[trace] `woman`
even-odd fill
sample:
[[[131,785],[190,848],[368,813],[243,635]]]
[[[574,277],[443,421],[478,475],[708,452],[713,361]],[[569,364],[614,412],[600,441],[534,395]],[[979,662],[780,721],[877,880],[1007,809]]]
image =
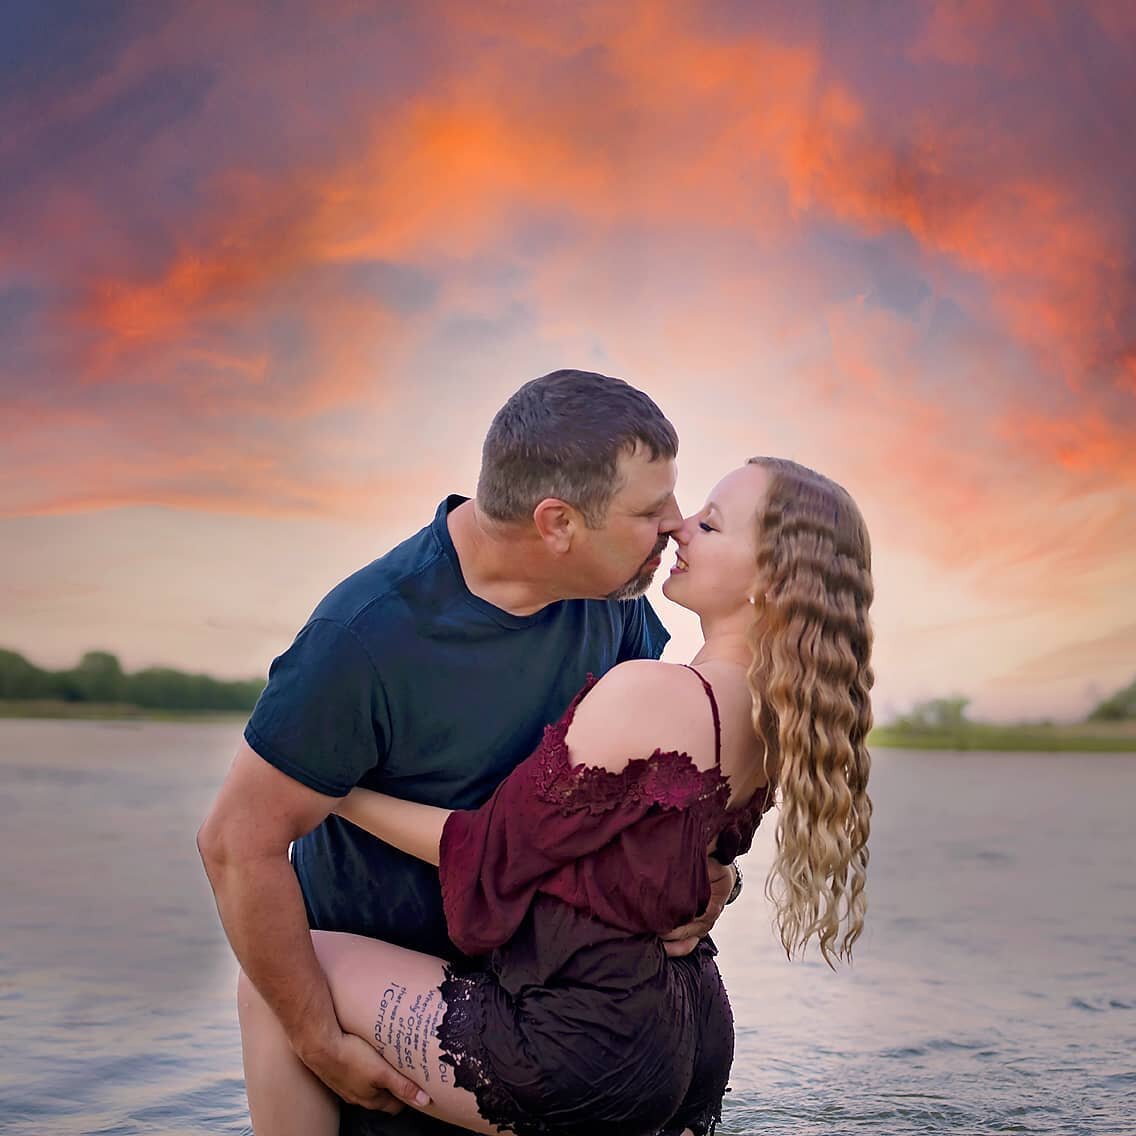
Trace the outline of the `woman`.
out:
[[[847,958],[862,929],[870,804],[867,794],[872,585],[868,534],[856,506],[843,488],[793,462],[757,457],[719,482],[705,506],[675,534],[680,549],[663,594],[700,615],[705,642],[689,667],[642,660],[622,664],[585,687],[535,751],[479,810],[453,812],[356,789],[336,811],[375,835],[440,867],[448,926],[455,943],[476,961],[457,966],[359,936],[313,932],[341,1023],[432,1094],[425,1112],[475,1132],[702,1135],[715,1126],[733,1057],[732,1020],[708,939],[685,959],[667,960],[657,936],[700,913],[709,899],[706,849],[725,863],[747,849],[762,815],[780,796],[776,857],[768,880],[782,943],[790,958],[814,936],[827,962]],[[295,1056],[271,1011],[250,988],[240,1005],[247,1086],[256,1136],[338,1132],[338,1102]]]

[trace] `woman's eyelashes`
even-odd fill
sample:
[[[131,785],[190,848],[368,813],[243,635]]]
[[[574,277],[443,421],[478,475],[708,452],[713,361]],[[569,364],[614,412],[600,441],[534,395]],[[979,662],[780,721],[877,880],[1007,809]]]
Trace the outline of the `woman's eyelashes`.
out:
[[[699,522],[699,527],[702,531],[707,532],[713,532],[717,531],[712,526],[707,523],[703,521],[704,522]]]

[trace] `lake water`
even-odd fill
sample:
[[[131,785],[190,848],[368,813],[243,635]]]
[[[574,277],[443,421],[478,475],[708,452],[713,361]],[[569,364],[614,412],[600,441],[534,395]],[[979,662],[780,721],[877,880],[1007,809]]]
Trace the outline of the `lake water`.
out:
[[[932,1136],[939,1133],[1136,1134],[1136,756],[938,754],[880,750],[874,757],[869,921],[854,967],[833,974],[815,960],[788,964],[776,947],[761,890],[773,825],[746,860],[747,893],[720,923],[721,962],[738,1021],[738,1055],[721,1133],[796,1136]],[[194,850],[193,835],[236,746],[236,724],[112,724],[0,721],[0,882],[0,1131],[16,1136],[245,1133],[247,1128],[232,991],[235,975]]]

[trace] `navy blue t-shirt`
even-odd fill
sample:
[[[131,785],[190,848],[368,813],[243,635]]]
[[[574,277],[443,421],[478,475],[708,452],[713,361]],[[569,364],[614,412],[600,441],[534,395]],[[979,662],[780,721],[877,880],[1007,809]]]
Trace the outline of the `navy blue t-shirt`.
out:
[[[267,684],[244,731],[249,747],[281,771],[320,793],[341,797],[357,785],[448,808],[474,808],[486,800],[500,781],[535,748],[545,725],[558,719],[589,673],[602,675],[620,660],[659,657],[669,637],[648,601],[569,600],[552,603],[531,616],[514,616],[473,595],[466,587],[447,524],[448,512],[467,499],[451,495],[439,507],[432,524],[341,583],[321,602],[290,648],[272,663]],[[313,928],[357,932],[434,954],[454,954],[445,931],[437,869],[399,851],[333,815],[293,846],[293,860]]]

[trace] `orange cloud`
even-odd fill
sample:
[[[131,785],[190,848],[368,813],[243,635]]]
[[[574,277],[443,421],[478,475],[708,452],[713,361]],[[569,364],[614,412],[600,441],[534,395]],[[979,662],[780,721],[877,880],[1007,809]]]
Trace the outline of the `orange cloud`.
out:
[[[1125,484],[1136,493],[1136,447],[1132,430],[1106,417],[1099,410],[1088,409],[1075,417],[1046,417],[1024,409],[1007,417],[1001,424],[1002,437],[1024,442],[1040,457],[1073,474],[1084,475],[1111,485]]]
[[[315,515],[366,520],[438,483],[438,471],[427,464],[402,461],[397,469],[352,470],[343,466],[343,444],[331,436],[290,454],[265,452],[255,447],[242,448],[229,437],[198,445],[192,453],[166,453],[143,450],[122,454],[104,447],[59,452],[49,464],[24,463],[27,476],[0,499],[0,518],[34,515],[50,515],[152,505],[201,510],[209,513],[301,518]],[[149,479],[138,477],[139,461],[147,463]]]
[[[1061,168],[1029,156],[997,113],[961,128],[929,106],[911,109],[903,139],[868,97],[843,78],[817,44],[788,44],[760,34],[708,33],[696,5],[650,3],[612,12],[608,6],[583,6],[552,20],[523,11],[450,8],[438,34],[487,38],[410,98],[344,118],[319,160],[301,154],[291,170],[258,174],[253,163],[218,175],[200,214],[183,224],[179,249],[155,272],[112,264],[79,280],[74,329],[91,340],[82,371],[88,384],[159,386],[196,414],[241,412],[295,419],[367,401],[385,380],[375,361],[400,352],[426,328],[372,300],[311,283],[321,271],[373,261],[411,263],[444,274],[455,264],[511,248],[519,217],[562,222],[569,233],[542,261],[522,260],[535,279],[544,327],[571,332],[550,301],[549,277],[571,272],[592,300],[605,293],[604,254],[623,234],[639,232],[667,273],[682,272],[666,255],[677,239],[709,243],[735,235],[784,253],[821,218],[879,239],[907,233],[933,279],[939,263],[961,269],[979,286],[971,293],[937,277],[937,285],[980,318],[997,317],[1008,336],[1039,359],[1039,383],[1054,369],[1074,392],[1106,386],[1117,398],[1136,393],[1136,367],[1126,335],[1134,293],[1119,219],[1083,197]],[[941,461],[961,398],[946,393],[933,405],[908,380],[917,346],[907,343],[878,356],[851,321],[865,318],[863,307],[833,316],[828,323],[840,380],[859,389],[890,423],[878,438],[890,462],[964,510],[983,499],[981,462],[969,480],[944,479]],[[1131,477],[1132,415],[1111,416],[1095,396],[1066,424],[1000,407],[1016,400],[993,374],[996,428],[1025,455],[1054,461],[1076,477],[1103,470]],[[963,64],[997,6],[937,7],[919,51]],[[311,358],[304,375],[280,385],[283,359],[255,320],[288,295],[283,312],[309,331]],[[821,394],[833,377],[815,368],[800,373]]]
[[[643,5],[615,24],[598,8],[581,17],[602,46],[608,83],[602,105],[578,88],[543,92],[533,108],[526,81],[511,82],[509,62],[535,38],[549,50],[543,21],[513,21],[517,39],[468,63],[469,71],[441,78],[435,92],[377,116],[335,169],[301,169],[274,184],[244,172],[230,176],[223,215],[197,225],[201,235],[152,281],[110,277],[90,282],[88,317],[122,351],[140,341],[173,339],[196,319],[246,298],[312,263],[470,254],[503,237],[518,209],[558,212],[599,225],[771,226],[786,219],[764,183],[774,182],[798,217],[819,209],[874,234],[903,228],[932,254],[945,257],[985,279],[1011,334],[1060,363],[1070,384],[1082,382],[1086,369],[1107,364],[1115,327],[1134,295],[1115,229],[1065,183],[1060,170],[1004,169],[980,159],[1013,124],[975,123],[970,139],[944,123],[924,119],[907,143],[892,142],[860,98],[826,69],[817,48],[786,46],[752,34],[727,40],[699,32],[694,11],[683,5]],[[990,5],[936,7],[930,37],[962,21],[968,43],[994,15]],[[585,42],[578,16],[574,44]]]
[[[1119,581],[1130,569],[1136,542],[1136,457],[1127,431],[1088,409],[1059,420],[1029,413],[1015,394],[964,382],[959,392],[941,388],[920,351],[920,330],[903,318],[859,301],[826,309],[830,350],[810,369],[810,383],[796,401],[800,414],[811,419],[813,446],[819,459],[841,466],[854,493],[863,497],[883,546],[922,552],[936,564],[966,575],[982,569],[977,590],[991,599],[1046,602],[1087,573],[1099,573],[1101,581]],[[826,391],[828,414],[820,415],[810,403],[810,392]]]

